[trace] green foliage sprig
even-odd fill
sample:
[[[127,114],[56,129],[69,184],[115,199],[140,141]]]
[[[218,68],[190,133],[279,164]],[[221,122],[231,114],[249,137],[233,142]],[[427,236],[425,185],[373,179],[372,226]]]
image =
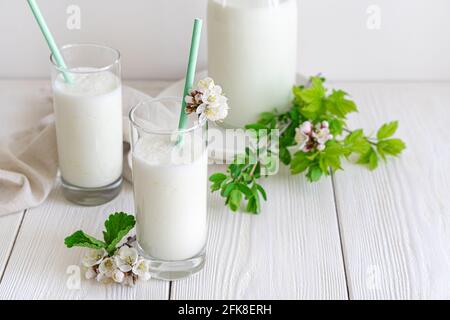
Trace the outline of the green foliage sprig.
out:
[[[103,231],[103,241],[87,234],[81,230],[77,231],[70,236],[66,237],[64,243],[68,248],[77,247],[84,247],[94,249],[105,249],[109,256],[113,256],[118,248],[117,246],[120,242],[135,225],[135,220],[134,216],[122,212],[118,212],[110,215],[108,219],[105,222],[105,231]]]
[[[275,111],[262,113],[257,123],[247,125],[245,129],[266,130],[280,129],[279,151],[278,155],[269,154],[269,160],[257,158],[254,162],[254,157],[259,154],[258,149],[254,153],[247,147],[245,155],[237,155],[234,162],[228,166],[226,173],[215,173],[210,178],[212,192],[219,192],[225,200],[225,204],[234,212],[238,211],[243,206],[246,212],[256,214],[261,210],[261,198],[267,201],[267,195],[264,189],[258,182],[262,176],[263,169],[270,170],[269,166],[273,166],[273,156],[277,156],[283,164],[289,166],[293,175],[304,173],[310,182],[317,182],[323,177],[342,169],[342,159],[349,159],[372,170],[377,168],[381,159],[386,161],[388,157],[400,155],[407,145],[401,140],[393,137],[398,127],[397,121],[387,123],[382,125],[374,136],[366,135],[363,129],[350,129],[347,125],[347,115],[358,111],[356,104],[350,99],[347,93],[341,90],[328,90],[324,85],[325,79],[317,76],[311,78],[307,86],[297,86],[293,88],[294,99],[291,108],[284,112]],[[329,137],[321,147],[309,140],[311,145],[301,148],[298,138],[300,127],[307,122],[315,127],[325,124]]]

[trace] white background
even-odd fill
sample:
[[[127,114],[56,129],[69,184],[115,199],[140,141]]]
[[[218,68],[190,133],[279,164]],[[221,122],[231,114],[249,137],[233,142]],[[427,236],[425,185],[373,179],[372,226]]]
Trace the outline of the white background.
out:
[[[299,0],[299,72],[306,75],[321,72],[330,79],[339,80],[450,80],[450,0]],[[98,42],[118,48],[122,52],[124,77],[130,79],[174,79],[182,77],[185,70],[192,20],[195,16],[206,17],[206,0],[37,0],[59,44],[74,42]],[[49,73],[48,50],[25,0],[0,0],[0,78],[47,78]],[[66,26],[67,15],[66,10],[73,3],[81,8],[81,30],[69,30]],[[370,5],[377,5],[381,10],[381,28],[377,30],[367,29],[369,15],[366,11]],[[200,59],[200,68],[206,67],[206,37],[204,37]]]

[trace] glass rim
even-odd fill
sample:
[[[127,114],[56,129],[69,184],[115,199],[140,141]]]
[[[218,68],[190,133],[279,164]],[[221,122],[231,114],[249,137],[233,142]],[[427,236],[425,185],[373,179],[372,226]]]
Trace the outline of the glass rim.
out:
[[[60,47],[59,50],[62,51],[73,48],[80,47],[86,47],[104,49],[113,52],[116,56],[112,63],[102,67],[91,70],[86,70],[80,71],[62,67],[57,64],[54,58],[54,54],[52,52],[50,55],[50,61],[53,67],[62,72],[76,74],[89,74],[102,72],[107,71],[112,68],[121,61],[121,55],[120,51],[114,48],[104,45],[92,43],[72,43],[70,44],[66,44]]]
[[[149,134],[162,135],[184,134],[192,132],[202,127],[206,124],[207,120],[206,118],[200,119],[199,118],[199,122],[192,126],[184,129],[164,130],[158,130],[150,129],[146,128],[138,123],[137,122],[134,115],[137,109],[142,106],[146,104],[155,103],[165,101],[175,101],[181,104],[183,99],[181,97],[171,96],[166,97],[156,98],[152,98],[140,101],[136,105],[132,107],[129,113],[129,119],[132,126],[145,132]]]

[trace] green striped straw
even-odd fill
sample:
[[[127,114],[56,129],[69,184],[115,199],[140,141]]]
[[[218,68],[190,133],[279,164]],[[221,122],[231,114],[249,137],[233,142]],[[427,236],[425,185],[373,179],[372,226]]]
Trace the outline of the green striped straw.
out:
[[[53,55],[58,66],[60,67],[66,82],[72,85],[73,80],[69,73],[64,71],[67,67],[55,41],[47,25],[35,0],[27,0],[29,5],[38,24],[42,32]]]
[[[191,45],[189,59],[186,76],[181,109],[179,121],[179,129],[181,130],[185,128],[187,123],[186,105],[185,98],[189,93],[194,83],[195,74],[197,62],[199,48],[201,36],[202,24],[202,19],[195,19],[193,29]],[[180,139],[177,141],[180,142]]]

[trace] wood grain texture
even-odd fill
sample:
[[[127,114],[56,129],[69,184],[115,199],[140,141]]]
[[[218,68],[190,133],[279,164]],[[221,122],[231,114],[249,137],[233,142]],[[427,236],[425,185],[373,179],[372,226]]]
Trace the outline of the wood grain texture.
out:
[[[1,217],[0,220],[0,234],[1,238],[0,245],[0,278],[1,280],[7,263],[11,254],[16,238],[18,232],[21,224],[24,212],[19,212],[21,213],[17,213]]]
[[[106,286],[90,280],[85,280],[83,272],[81,272],[81,281],[79,289],[70,289],[67,285],[71,278],[71,274],[67,274],[69,266],[79,266],[84,250],[79,248],[67,249],[64,244],[64,238],[76,230],[82,229],[95,236],[100,237],[103,229],[103,223],[110,213],[119,209],[126,212],[134,212],[133,206],[131,186],[125,182],[123,193],[117,198],[108,204],[94,208],[86,208],[74,206],[66,201],[63,196],[59,185],[54,189],[46,203],[37,208],[28,210],[26,214],[19,234],[2,281],[0,285],[0,299],[147,299],[168,299],[169,283],[153,280],[147,283],[141,283],[135,288],[123,287],[119,285]]]
[[[330,180],[325,180],[318,184],[310,185],[303,177],[290,177],[285,167],[277,176],[271,177],[265,184],[270,200],[263,205],[263,212],[258,216],[243,214],[232,214],[223,205],[223,201],[218,194],[210,195],[208,211],[209,219],[209,237],[207,249],[207,262],[204,270],[190,279],[173,282],[171,299],[346,299],[347,295],[336,216]],[[211,174],[220,168],[216,166],[210,168]]]
[[[360,113],[352,117],[350,123],[356,126],[374,130],[383,122],[397,119],[401,121],[398,136],[405,140],[408,148],[399,160],[391,160],[372,173],[363,168],[347,165],[344,171],[335,175],[335,184],[339,217],[351,299],[450,299],[450,147],[450,87],[450,83],[420,84],[385,84],[379,83],[367,84],[341,83],[336,85],[351,93],[359,106]]]

